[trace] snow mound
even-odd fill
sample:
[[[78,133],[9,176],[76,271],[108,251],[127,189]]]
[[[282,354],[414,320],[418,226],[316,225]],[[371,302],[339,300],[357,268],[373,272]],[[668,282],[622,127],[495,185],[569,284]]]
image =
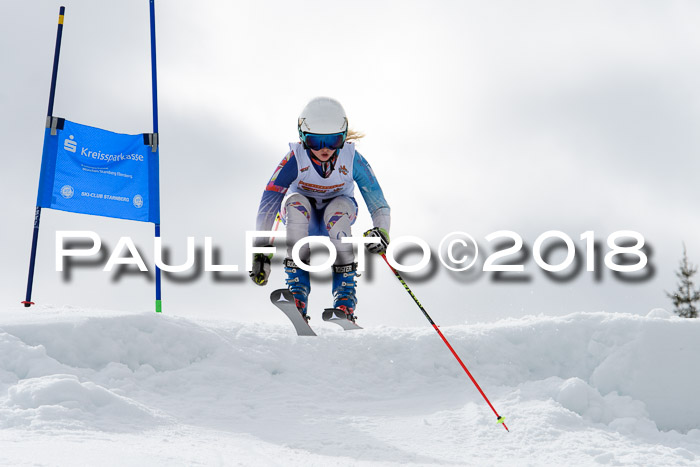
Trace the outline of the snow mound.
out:
[[[674,316],[672,313],[662,308],[654,308],[646,315],[647,317],[652,318],[668,319]]]
[[[134,371],[143,365],[148,365],[157,371],[166,371],[185,367],[206,357],[215,350],[220,343],[212,331],[184,320],[152,314],[139,314],[114,317],[93,317],[75,321],[25,325],[15,325],[4,329],[12,329],[13,333],[20,336],[27,345],[44,347],[47,355],[70,367],[89,368],[98,370],[114,363],[123,364]]]
[[[48,356],[45,349],[42,345],[30,345],[24,342],[19,338],[9,334],[0,330],[0,388],[4,384],[14,384],[18,381],[25,378],[30,378],[60,372],[68,371],[68,369],[55,360]]]
[[[40,308],[27,320],[3,324],[0,317],[0,440],[9,429],[51,432],[90,430],[125,434],[174,429],[176,433],[207,433],[200,438],[209,441],[213,433],[243,435],[265,446],[308,453],[320,464],[352,464],[356,452],[367,462],[428,465],[445,463],[491,465],[516,458],[534,464],[690,465],[700,459],[700,406],[695,389],[700,387],[700,320],[685,320],[654,312],[648,316],[610,313],[577,313],[562,317],[533,316],[496,322],[441,328],[512,431],[507,437],[494,415],[433,329],[381,327],[346,333],[327,323],[315,323],[318,338],[297,338],[290,326],[207,323],[148,313],[98,317],[71,313],[42,322]]]
[[[7,398],[0,407],[0,424],[2,428],[24,426],[42,430],[59,428],[72,429],[95,429],[103,431],[130,431],[136,428],[141,429],[154,425],[159,417],[145,406],[90,382],[81,382],[75,375],[61,375],[56,375],[25,379],[9,389]]]
[[[644,405],[634,412],[641,418],[647,416],[662,430],[677,430],[683,432],[699,427],[700,407],[693,392],[685,389],[700,386],[700,339],[695,338],[700,330],[700,321],[693,320],[648,318],[636,315],[604,313],[578,313],[562,317],[529,317],[469,328],[454,329],[464,355],[474,355],[485,370],[485,374],[497,385],[511,385],[546,381],[550,376],[566,380],[577,378],[611,403],[615,396],[622,396],[614,405],[628,406],[627,397]],[[571,382],[572,387],[565,391],[583,396],[581,383]],[[610,422],[608,414],[592,420]],[[592,415],[588,409],[580,409],[579,415]],[[596,400],[595,393],[587,392],[590,402]],[[583,407],[580,401],[571,407]],[[619,407],[622,414],[630,409]]]
[[[577,377],[565,380],[558,384],[557,392],[554,399],[565,408],[574,412],[593,422],[609,424],[616,420],[624,418],[631,418],[642,420],[649,417],[644,403],[633,399],[628,396],[621,396],[614,392],[602,396],[599,391]]]

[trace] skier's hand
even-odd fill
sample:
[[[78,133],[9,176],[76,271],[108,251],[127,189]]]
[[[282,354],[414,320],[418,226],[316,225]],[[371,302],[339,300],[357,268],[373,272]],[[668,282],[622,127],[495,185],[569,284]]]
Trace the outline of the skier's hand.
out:
[[[252,269],[249,274],[253,281],[258,285],[263,286],[267,284],[271,269],[270,264],[272,255],[268,255],[260,253],[256,253],[253,257]]]
[[[381,254],[385,254],[387,248],[390,241],[389,234],[384,228],[374,227],[364,233],[363,237],[376,237],[380,238],[380,242],[370,244],[366,244],[367,250],[371,253]]]

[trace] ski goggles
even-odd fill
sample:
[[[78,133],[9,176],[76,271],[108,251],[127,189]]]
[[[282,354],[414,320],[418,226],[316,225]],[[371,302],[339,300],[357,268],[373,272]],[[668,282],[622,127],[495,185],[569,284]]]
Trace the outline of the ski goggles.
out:
[[[345,132],[339,132],[341,133],[327,134],[301,133],[301,138],[306,147],[312,150],[319,150],[324,148],[335,149],[333,150],[341,149],[344,145],[346,134]]]

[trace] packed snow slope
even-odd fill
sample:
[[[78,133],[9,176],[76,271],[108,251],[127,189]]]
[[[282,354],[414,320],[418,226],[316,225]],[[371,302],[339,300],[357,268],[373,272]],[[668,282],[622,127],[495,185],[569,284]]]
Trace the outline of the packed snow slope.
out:
[[[377,328],[345,333],[331,324],[313,322],[319,337],[298,338],[288,326],[196,321],[164,315],[118,313],[44,307],[22,313],[6,312],[0,318],[0,465],[444,465],[700,465],[700,320],[680,320],[658,309],[647,316],[613,313],[577,313],[562,317],[537,316],[514,320],[441,328],[512,431],[506,432],[432,328]]]

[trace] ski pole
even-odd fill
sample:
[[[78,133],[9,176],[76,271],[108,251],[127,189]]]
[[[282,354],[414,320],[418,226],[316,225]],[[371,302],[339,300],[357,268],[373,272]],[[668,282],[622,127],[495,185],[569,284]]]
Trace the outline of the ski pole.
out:
[[[468,376],[488,405],[497,417],[497,423],[502,424],[505,429],[509,432],[508,428],[504,421],[504,417],[500,416],[483,391],[454,349],[443,334],[414,294],[396,269],[391,266],[385,254],[381,254],[381,256],[412,298],[427,319],[439,335]]]
[[[281,218],[279,211],[276,215],[275,220],[273,231],[274,232],[276,232],[278,229],[281,219]],[[276,238],[277,237],[272,237],[270,241],[271,246],[273,244]]]

